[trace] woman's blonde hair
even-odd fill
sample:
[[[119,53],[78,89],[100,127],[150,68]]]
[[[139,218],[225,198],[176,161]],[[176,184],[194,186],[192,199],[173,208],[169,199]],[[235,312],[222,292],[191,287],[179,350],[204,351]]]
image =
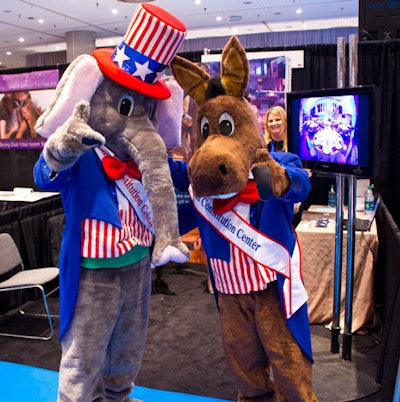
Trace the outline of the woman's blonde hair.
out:
[[[280,106],[274,106],[269,109],[268,110],[265,116],[265,139],[267,144],[273,141],[271,134],[269,131],[268,127],[268,123],[269,115],[272,114],[278,115],[281,119],[283,123],[283,151],[287,151],[288,150],[287,129],[287,116],[286,112],[284,108]]]

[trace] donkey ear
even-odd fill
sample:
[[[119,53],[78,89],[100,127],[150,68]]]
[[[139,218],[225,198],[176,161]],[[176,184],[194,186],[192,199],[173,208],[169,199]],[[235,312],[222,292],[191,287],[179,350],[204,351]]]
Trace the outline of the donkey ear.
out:
[[[171,70],[175,78],[186,93],[192,97],[199,106],[203,102],[205,98],[205,92],[207,88],[210,77],[208,73],[201,68],[195,64],[179,56],[175,56],[170,65]]]
[[[237,38],[233,35],[224,48],[221,61],[221,82],[227,94],[238,97],[243,97],[248,85],[249,77],[249,69],[248,60],[244,49]]]

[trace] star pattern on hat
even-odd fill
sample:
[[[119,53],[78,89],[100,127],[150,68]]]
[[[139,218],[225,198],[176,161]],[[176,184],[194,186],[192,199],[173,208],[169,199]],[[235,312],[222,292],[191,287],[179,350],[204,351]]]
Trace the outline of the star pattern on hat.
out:
[[[123,48],[118,48],[116,49],[116,53],[113,60],[114,60],[114,62],[118,63],[119,67],[121,67],[122,69],[123,63],[123,62],[130,59],[129,56],[126,55],[125,50],[126,46],[121,47]]]
[[[136,71],[131,75],[135,76],[139,76],[143,82],[144,81],[145,81],[146,76],[149,74],[153,74],[154,72],[150,69],[149,68],[149,61],[147,61],[143,64],[138,63],[140,62],[135,61]]]

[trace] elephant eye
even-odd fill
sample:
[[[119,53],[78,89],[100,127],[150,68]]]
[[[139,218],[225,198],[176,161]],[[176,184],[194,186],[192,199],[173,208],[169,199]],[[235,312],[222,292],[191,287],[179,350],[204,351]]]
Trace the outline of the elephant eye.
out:
[[[210,127],[208,119],[206,117],[202,117],[200,125],[200,129],[201,135],[204,140],[209,136],[210,132]]]
[[[131,116],[134,110],[135,104],[133,97],[129,95],[123,95],[119,101],[118,108],[119,113],[125,116]]]
[[[219,126],[219,131],[222,135],[227,136],[233,134],[234,130],[234,122],[232,117],[229,113],[225,112],[223,113],[222,113],[219,119],[218,128]]]

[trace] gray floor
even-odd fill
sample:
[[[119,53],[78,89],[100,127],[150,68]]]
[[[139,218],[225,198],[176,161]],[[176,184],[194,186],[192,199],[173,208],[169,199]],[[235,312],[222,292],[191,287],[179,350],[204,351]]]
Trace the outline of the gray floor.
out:
[[[164,270],[163,277],[175,295],[168,295],[157,293],[152,295],[148,337],[142,368],[136,382],[139,386],[212,397],[232,401],[236,399],[236,389],[227,369],[220,340],[218,317],[213,296],[207,292],[207,274],[204,266],[193,264],[183,268],[170,267]],[[375,383],[375,375],[380,345],[380,333],[372,330],[366,330],[362,333],[353,335],[352,357],[351,361],[343,361],[340,354],[330,353],[330,331],[322,325],[311,325],[313,351],[315,362],[313,369],[314,390],[320,402],[342,402],[352,401],[375,402],[387,402],[379,399],[379,385]],[[61,350],[58,340],[58,323],[55,319],[55,333],[51,341],[31,341],[12,338],[0,337],[0,360],[57,370],[59,362]],[[51,297],[50,306],[54,311],[58,306],[58,297]],[[11,320],[8,325],[17,326],[17,321]],[[25,326],[40,325],[24,322]]]

